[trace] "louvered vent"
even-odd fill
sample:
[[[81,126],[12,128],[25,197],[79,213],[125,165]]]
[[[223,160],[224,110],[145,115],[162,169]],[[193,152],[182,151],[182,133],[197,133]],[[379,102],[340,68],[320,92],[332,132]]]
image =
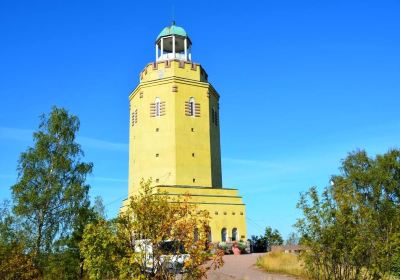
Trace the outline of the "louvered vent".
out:
[[[185,101],[185,115],[187,116],[191,116],[192,114],[191,105],[189,101]]]
[[[133,127],[135,124],[137,124],[138,118],[138,111],[136,108],[131,114],[131,123]]]
[[[150,103],[150,117],[155,117],[156,115],[156,103]]]
[[[165,106],[166,108],[165,103],[165,101],[161,101],[163,102],[160,102],[160,116],[164,116],[166,113],[166,111]]]
[[[199,103],[195,103],[195,110],[194,114],[195,112],[195,117],[200,117],[200,104]]]

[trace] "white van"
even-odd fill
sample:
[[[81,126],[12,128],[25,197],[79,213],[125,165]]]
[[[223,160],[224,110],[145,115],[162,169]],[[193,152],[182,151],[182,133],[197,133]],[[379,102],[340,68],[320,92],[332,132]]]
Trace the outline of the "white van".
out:
[[[154,263],[156,261],[153,256],[153,245],[150,240],[142,239],[144,240],[137,240],[135,243],[135,252],[143,254],[141,257],[142,262],[142,267],[146,267],[146,271],[149,273],[155,273],[158,267],[162,267],[168,271],[173,274],[178,274],[183,272],[184,262],[191,256],[185,252],[184,247],[180,242],[176,241],[171,241],[167,240],[160,243],[158,247],[161,253],[159,264],[155,266]]]

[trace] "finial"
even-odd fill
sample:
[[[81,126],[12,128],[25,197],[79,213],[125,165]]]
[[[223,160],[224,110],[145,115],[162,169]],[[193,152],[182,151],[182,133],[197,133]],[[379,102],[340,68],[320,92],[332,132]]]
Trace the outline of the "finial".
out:
[[[172,4],[172,8],[171,6],[172,10],[172,26],[175,26],[175,6],[173,2]]]

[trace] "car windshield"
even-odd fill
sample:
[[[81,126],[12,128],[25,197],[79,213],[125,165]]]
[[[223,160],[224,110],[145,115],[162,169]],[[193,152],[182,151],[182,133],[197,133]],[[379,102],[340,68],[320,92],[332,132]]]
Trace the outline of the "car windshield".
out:
[[[183,244],[177,241],[165,241],[160,244],[160,249],[163,255],[171,255],[181,253],[179,254],[184,254],[185,252]]]

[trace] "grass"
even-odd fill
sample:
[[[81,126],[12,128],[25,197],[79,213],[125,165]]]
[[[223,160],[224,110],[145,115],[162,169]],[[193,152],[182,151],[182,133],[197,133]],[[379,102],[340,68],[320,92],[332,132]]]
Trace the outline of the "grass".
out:
[[[257,259],[257,266],[269,272],[290,275],[298,277],[301,279],[308,279],[307,273],[301,260],[299,260],[299,257],[293,254],[281,252],[271,252]]]

